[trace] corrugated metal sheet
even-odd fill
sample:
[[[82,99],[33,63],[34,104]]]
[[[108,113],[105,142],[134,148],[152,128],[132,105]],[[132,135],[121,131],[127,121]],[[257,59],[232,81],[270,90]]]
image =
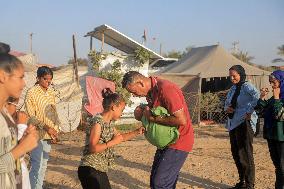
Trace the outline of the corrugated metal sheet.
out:
[[[91,36],[99,40],[102,40],[102,33],[104,33],[104,42],[109,45],[119,50],[128,54],[133,54],[135,50],[139,47],[140,47],[148,51],[151,55],[151,59],[163,59],[164,57],[158,54],[141,44],[111,27],[105,24],[98,27],[94,28],[94,30],[89,32],[84,37]]]

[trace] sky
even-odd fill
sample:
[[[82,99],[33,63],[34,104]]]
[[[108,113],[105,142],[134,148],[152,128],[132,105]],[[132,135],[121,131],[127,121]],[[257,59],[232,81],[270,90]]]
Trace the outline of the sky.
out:
[[[233,41],[239,41],[239,49],[254,57],[252,62],[262,65],[278,65],[270,62],[277,57],[277,47],[284,44],[284,0],[278,0],[164,0],[79,0],[37,0],[21,1],[12,0],[6,1],[0,0],[1,9],[0,14],[0,41],[10,44],[12,50],[30,52],[29,34],[33,32],[33,52],[38,56],[40,63],[59,65],[66,64],[73,56],[72,35],[76,35],[77,57],[86,58],[89,50],[89,38],[83,37],[86,33],[103,24],[107,24],[135,40],[141,42],[144,29],[146,30],[147,38],[146,46],[158,53],[161,42],[163,53],[173,50],[183,51],[188,46],[198,47],[219,44],[223,46],[226,50],[231,51]],[[93,45],[96,49],[100,48],[100,42],[96,40]]]

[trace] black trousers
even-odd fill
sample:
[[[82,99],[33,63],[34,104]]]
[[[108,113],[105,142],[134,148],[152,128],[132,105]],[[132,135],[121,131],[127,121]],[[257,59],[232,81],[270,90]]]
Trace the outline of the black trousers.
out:
[[[80,166],[78,169],[78,176],[80,181],[83,188],[84,189],[111,189],[110,183],[108,177],[106,173],[104,172],[99,171],[91,167],[87,166]]]
[[[273,140],[267,140],[268,142],[268,146],[270,153],[271,158],[275,167],[276,179],[275,185],[275,189],[284,189],[284,142]]]
[[[238,172],[240,181],[245,182],[247,186],[252,187],[254,186],[255,180],[255,168],[253,154],[253,138],[254,134],[252,129],[250,125],[245,122],[244,122],[236,128],[230,131],[229,133],[230,137],[231,149],[232,155],[236,165]]]

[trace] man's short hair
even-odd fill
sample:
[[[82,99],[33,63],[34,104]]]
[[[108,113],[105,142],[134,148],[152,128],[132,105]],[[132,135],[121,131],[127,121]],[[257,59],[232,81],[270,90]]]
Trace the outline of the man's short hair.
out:
[[[132,84],[136,82],[134,81],[138,78],[144,78],[145,76],[140,73],[136,71],[130,71],[126,73],[125,74],[123,77],[122,83],[122,87],[125,88],[130,84]]]

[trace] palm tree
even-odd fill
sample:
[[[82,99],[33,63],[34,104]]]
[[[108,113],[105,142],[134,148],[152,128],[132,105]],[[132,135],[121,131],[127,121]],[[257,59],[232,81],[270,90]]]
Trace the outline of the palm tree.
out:
[[[240,60],[247,63],[251,62],[252,59],[253,61],[254,57],[253,56],[249,56],[248,53],[249,52],[245,52],[241,51],[237,53],[233,53],[231,54]]]
[[[284,56],[284,45],[280,46],[278,48],[278,53],[276,54],[283,56]]]
[[[277,47],[278,50],[277,54],[281,56],[284,56],[284,45]],[[284,62],[284,59],[282,58],[275,58],[277,59],[273,59],[272,62],[273,63],[275,63]]]

